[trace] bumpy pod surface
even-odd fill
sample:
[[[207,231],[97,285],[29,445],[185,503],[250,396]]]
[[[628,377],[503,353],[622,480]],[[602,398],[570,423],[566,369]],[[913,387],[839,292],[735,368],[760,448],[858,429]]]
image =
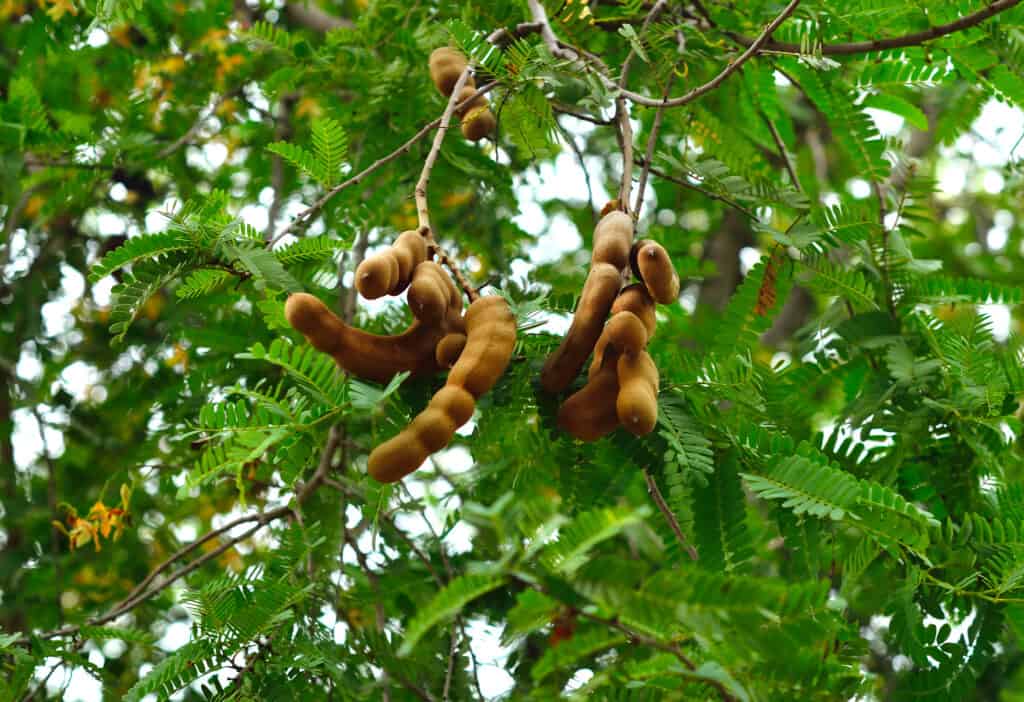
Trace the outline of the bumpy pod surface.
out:
[[[465,316],[467,338],[466,345],[451,371],[445,386],[435,394],[424,410],[399,434],[376,448],[369,456],[368,471],[372,477],[382,482],[395,482],[417,469],[432,453],[449,444],[457,428],[469,420],[473,413],[476,400],[496,383],[510,362],[515,343],[516,329],[515,319],[504,299],[498,296],[481,297],[471,304]]]
[[[357,268],[355,274],[355,284],[361,295],[368,299],[376,299],[385,295],[398,295],[407,288],[411,281],[413,272],[426,258],[426,244],[423,236],[416,231],[409,230],[402,233],[389,248],[363,261]]]
[[[435,324],[445,317],[446,310],[458,300],[461,307],[461,296],[448,275],[440,265],[432,261],[424,261],[415,268],[407,297],[410,309],[416,318],[427,324]]]
[[[441,339],[436,348],[436,359],[439,366],[443,368],[451,368],[455,363],[461,354],[466,344],[467,338],[465,334],[457,332],[451,332]]]
[[[440,47],[431,53],[429,59],[429,68],[431,79],[443,96],[450,96],[459,78],[468,65],[466,57],[458,50],[448,47]]]
[[[492,133],[496,127],[496,118],[488,106],[485,99],[483,106],[479,106],[467,111],[463,119],[460,127],[463,135],[466,139],[476,142]]]
[[[620,423],[616,408],[616,399],[619,393],[619,384],[615,360],[617,352],[611,351],[606,355],[606,362],[601,365],[584,387],[566,399],[559,409],[557,421],[560,428],[579,440],[592,442],[614,431]]]
[[[616,335],[631,330],[627,329],[620,329],[619,326],[628,323],[621,321],[611,324],[622,312],[629,312],[640,320],[646,333],[644,345],[648,342],[655,332],[656,324],[655,302],[642,284],[633,284],[620,291],[611,308],[611,319],[602,332],[595,346],[593,359],[588,372],[589,378],[593,376],[602,365],[603,357],[611,339],[613,328]],[[634,327],[632,331],[634,336],[639,335]]]
[[[433,373],[438,369],[435,357],[435,349],[439,341],[447,332],[451,323],[447,321],[432,325],[416,321],[401,335],[379,336],[349,326],[329,310],[318,298],[303,292],[290,295],[285,305],[285,315],[291,326],[301,333],[318,350],[332,356],[340,367],[362,379],[382,383],[390,381],[398,372],[409,371],[415,375]]]
[[[646,434],[653,430],[657,420],[657,396],[659,381],[659,373],[654,361],[646,351],[635,353],[622,353],[617,360],[617,371],[619,387],[616,403],[616,410],[619,421],[627,430],[636,435]]]
[[[570,385],[581,369],[592,351],[602,331],[603,326],[621,285],[621,269],[608,263],[597,263],[592,266],[585,283],[569,330],[559,347],[547,358],[541,372],[541,385],[547,392],[554,393],[561,392]]]
[[[634,273],[646,286],[652,297],[660,304],[672,304],[678,300],[680,285],[679,277],[666,250],[659,243],[645,240],[637,243],[631,252],[630,261]]]
[[[634,233],[632,218],[628,215],[618,210],[613,210],[601,218],[595,229],[593,239],[592,263],[610,263],[621,271],[628,265]]]
[[[485,95],[479,95],[472,99],[465,105],[458,109],[457,114],[461,117],[469,113],[478,108],[483,108],[490,105]],[[460,91],[457,100],[460,103],[476,93],[476,89],[475,85],[466,84]]]

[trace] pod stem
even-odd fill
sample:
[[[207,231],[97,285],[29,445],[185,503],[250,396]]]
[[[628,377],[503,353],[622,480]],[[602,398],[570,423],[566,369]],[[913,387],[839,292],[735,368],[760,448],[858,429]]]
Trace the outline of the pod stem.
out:
[[[426,158],[414,191],[420,233],[426,240],[429,252],[437,256],[439,262],[449,270],[459,286],[467,296],[470,302],[477,300],[478,293],[468,282],[455,262],[440,246],[435,239],[429,217],[428,188],[431,171],[436,163],[443,141],[451,123],[451,119],[460,103],[458,97],[468,79],[471,67],[467,65],[453,88],[430,149]],[[473,99],[472,96],[463,102]]]

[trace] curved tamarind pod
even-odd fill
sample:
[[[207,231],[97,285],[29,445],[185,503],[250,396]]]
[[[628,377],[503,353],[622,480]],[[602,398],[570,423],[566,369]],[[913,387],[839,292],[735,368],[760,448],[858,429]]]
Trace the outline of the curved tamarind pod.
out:
[[[488,106],[487,107],[486,100],[484,105],[476,107],[466,112],[461,124],[461,130],[464,137],[469,140],[476,142],[492,133],[495,129],[497,125],[495,116]]]
[[[407,298],[410,309],[415,317],[426,324],[436,324],[446,316],[446,312],[451,304],[451,295],[446,281],[448,277],[440,265],[432,261],[423,261],[414,271]]]
[[[457,110],[457,114],[461,117],[471,112],[476,108],[487,107],[489,103],[485,95],[479,95]],[[457,103],[460,103],[476,93],[477,86],[467,83],[460,91],[457,98]]]
[[[391,251],[398,265],[398,284],[390,289],[390,294],[395,295],[400,294],[411,282],[413,273],[418,266],[426,260],[427,255],[426,240],[417,230],[408,230],[401,233],[392,246]]]
[[[619,420],[627,430],[638,436],[649,433],[656,425],[658,413],[657,396],[659,381],[659,373],[654,361],[646,351],[635,353],[622,353],[617,360],[617,370],[619,389],[616,401],[616,411]]]
[[[493,295],[479,298],[470,305],[465,315],[467,335],[466,345],[448,376],[448,384],[464,388],[477,399],[492,387],[504,372],[510,362],[516,339],[516,321],[505,299],[500,296]]]
[[[541,385],[547,392],[554,393],[561,392],[571,384],[593,349],[601,333],[603,324],[606,319],[621,285],[621,270],[608,263],[597,263],[592,266],[585,283],[569,330],[559,347],[547,358],[541,372]]]
[[[604,363],[584,387],[566,399],[559,409],[557,420],[559,427],[577,439],[589,442],[594,441],[614,431],[620,423],[616,408],[616,399],[619,393],[619,384],[615,361],[611,358],[616,352],[612,352],[607,355],[609,362]]]
[[[622,289],[616,299],[611,310],[612,315],[622,311],[629,311],[636,315],[642,322],[647,332],[648,340],[653,336],[657,325],[656,314],[656,303],[646,288],[642,283],[634,283]]]
[[[630,254],[630,262],[634,273],[638,279],[642,280],[654,299],[660,304],[671,304],[678,300],[680,285],[679,277],[666,250],[659,243],[647,240],[643,240],[636,244]]]
[[[515,343],[516,322],[506,301],[499,296],[486,296],[472,302],[466,314],[467,344],[449,375],[446,385],[434,395],[424,410],[402,432],[374,449],[369,458],[368,469],[370,475],[381,482],[395,482],[417,469],[431,454],[449,444],[456,429],[471,418],[478,398],[495,384],[510,362]]]
[[[622,311],[613,315],[605,327],[603,334],[607,336],[608,344],[625,354],[637,354],[646,347],[648,340],[647,330],[638,316],[629,311]]]
[[[621,271],[628,265],[631,245],[633,241],[634,232],[632,218],[623,212],[614,210],[604,216],[598,223],[594,231],[593,240],[592,263],[610,263]]]
[[[410,371],[414,376],[436,372],[437,368],[434,350],[445,331],[444,325],[428,325],[415,321],[402,335],[378,336],[349,326],[328,309],[318,298],[303,292],[290,295],[285,305],[285,315],[291,326],[301,333],[318,350],[332,356],[340,367],[362,379],[382,383],[390,381],[398,372]]]
[[[450,96],[456,83],[468,64],[466,57],[458,50],[448,47],[441,47],[433,51],[429,57],[429,68],[431,79],[443,96]],[[471,77],[467,80],[472,81]]]
[[[618,313],[625,311],[631,312],[639,318],[643,324],[647,334],[648,342],[654,334],[656,329],[656,305],[643,283],[634,283],[622,289],[616,298],[610,312],[613,319]],[[607,325],[598,340],[594,350],[594,356],[588,375],[592,376],[600,366],[604,350],[608,343],[607,330]]]
[[[411,229],[402,233],[389,248],[366,259],[357,267],[355,275],[355,284],[360,293],[367,299],[376,299],[385,295],[396,295],[402,292],[410,283],[414,269],[426,259],[426,246],[423,236]]]
[[[436,348],[435,354],[438,365],[443,368],[451,368],[460,356],[465,346],[467,338],[465,334],[456,332],[451,332],[444,336],[439,342]]]

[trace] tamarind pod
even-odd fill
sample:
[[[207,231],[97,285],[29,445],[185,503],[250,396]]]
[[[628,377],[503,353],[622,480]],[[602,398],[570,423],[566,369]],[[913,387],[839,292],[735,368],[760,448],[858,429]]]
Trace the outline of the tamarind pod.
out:
[[[453,384],[447,384],[435,393],[429,404],[442,408],[448,416],[452,418],[458,428],[470,420],[475,410],[475,397],[464,388]]]
[[[489,105],[486,95],[478,95],[463,106],[457,110],[457,114],[461,117],[478,108],[485,107]],[[457,98],[458,104],[474,95],[477,89],[474,85],[466,84],[460,91]]]
[[[430,456],[430,452],[419,439],[417,435],[412,433],[408,427],[404,431],[373,449],[368,460],[368,474],[379,482],[388,483],[396,482],[415,470]]]
[[[466,57],[458,50],[448,47],[440,47],[430,54],[428,61],[430,76],[435,85],[443,96],[450,96],[456,83],[468,64]]]
[[[495,116],[486,104],[475,108],[466,112],[461,124],[461,130],[464,137],[469,140],[475,142],[486,137],[494,131],[497,125]]]
[[[441,407],[431,401],[425,409],[413,420],[408,429],[411,433],[415,434],[422,445],[429,453],[433,453],[447,446],[451,441],[458,426],[454,419]]]
[[[540,377],[542,387],[549,393],[559,393],[571,384],[593,350],[621,284],[621,270],[608,263],[597,263],[592,266],[586,280],[569,330],[559,347],[546,359]]]
[[[566,399],[559,409],[557,421],[559,427],[577,439],[588,442],[594,441],[614,431],[620,423],[616,408],[616,398],[619,392],[619,385],[615,363],[611,362],[600,368],[584,387]]]
[[[608,344],[625,354],[637,354],[646,347],[648,340],[647,332],[643,323],[638,316],[629,311],[622,311],[613,315],[607,324],[603,333],[608,336]]]
[[[651,295],[659,304],[671,304],[678,300],[680,285],[679,277],[666,250],[659,243],[647,240],[638,242],[631,253],[630,262],[635,275],[644,282]]]
[[[442,368],[451,368],[457,360],[465,347],[467,338],[465,334],[456,332],[451,332],[444,336],[438,343],[435,354],[438,365]]]
[[[516,320],[504,298],[493,295],[479,298],[470,305],[466,313],[466,345],[450,372],[446,383],[464,388],[474,397],[478,398],[493,387],[508,366],[514,349],[516,337]]]
[[[613,314],[603,330],[595,346],[593,359],[588,372],[588,377],[592,378],[597,371],[603,365],[605,356],[610,348],[622,353],[638,353],[646,347],[649,338],[645,326],[638,316],[626,309]]]
[[[340,367],[361,379],[382,383],[390,381],[398,372],[410,371],[414,376],[436,372],[437,368],[434,350],[446,330],[441,326],[432,326],[414,322],[402,335],[378,336],[349,326],[328,309],[318,298],[303,292],[290,295],[285,305],[285,315],[289,323],[307,339],[314,348],[332,356]]]
[[[601,218],[596,226],[593,237],[592,264],[598,262],[611,264],[621,271],[628,265],[631,246],[633,241],[634,232],[632,218],[623,212],[617,210],[613,210]]]
[[[415,268],[408,293],[408,304],[414,316],[422,322],[428,324],[436,324],[444,318],[451,303],[451,295],[446,283],[447,275],[439,265],[432,261],[424,261]]]
[[[360,263],[355,272],[355,285],[360,294],[367,299],[376,299],[391,293],[392,288],[398,283],[400,268],[390,248],[365,259]]]
[[[653,430],[656,424],[658,415],[657,396],[659,381],[659,373],[654,361],[645,350],[634,354],[622,353],[617,360],[617,371],[619,387],[616,403],[616,411],[619,420],[626,429],[636,435],[644,435]]]
[[[624,288],[620,291],[613,304],[611,310],[612,315],[624,311],[630,311],[641,320],[647,332],[648,341],[654,335],[657,323],[655,302],[646,288],[642,283],[634,283]]]
[[[655,303],[643,283],[634,283],[624,288],[620,291],[613,304],[610,312],[613,320],[618,313],[626,311],[630,312],[637,316],[643,324],[646,331],[648,343],[656,329],[656,320]],[[587,374],[591,378],[600,367],[605,349],[609,341],[607,333],[608,324],[595,345],[593,360]]]
[[[399,294],[407,288],[411,281],[414,270],[426,260],[427,251],[425,238],[417,231],[409,230],[401,233],[392,246],[391,251],[398,265],[398,279],[395,285],[390,289],[390,294],[395,295]]]

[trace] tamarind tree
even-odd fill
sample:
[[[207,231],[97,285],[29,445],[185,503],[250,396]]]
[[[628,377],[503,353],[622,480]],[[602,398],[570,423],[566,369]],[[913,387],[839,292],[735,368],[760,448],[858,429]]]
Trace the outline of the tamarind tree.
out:
[[[37,0],[3,0],[0,16],[0,700],[551,700],[1024,700],[1024,519],[1022,287],[1024,279],[1024,4],[1017,0],[498,0],[443,3],[402,0]]]

